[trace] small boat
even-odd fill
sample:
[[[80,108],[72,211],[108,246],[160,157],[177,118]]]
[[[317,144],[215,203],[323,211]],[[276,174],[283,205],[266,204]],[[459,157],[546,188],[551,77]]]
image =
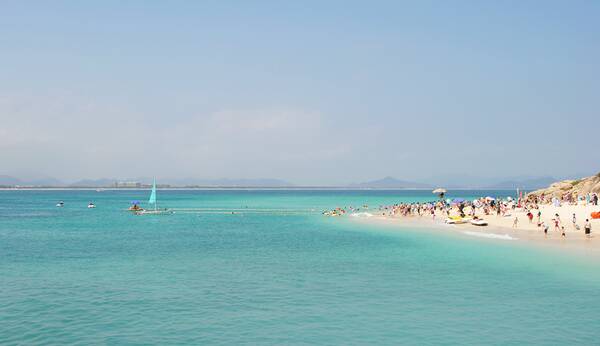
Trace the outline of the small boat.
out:
[[[158,207],[157,200],[156,195],[157,197],[156,190],[156,181],[154,178],[151,194],[148,201],[149,204],[154,204],[154,210],[141,209],[141,210],[135,212],[136,215],[157,214],[172,214],[173,212],[165,208],[166,209],[159,209]]]
[[[57,206],[55,207],[64,207],[64,203],[65,202],[61,201],[55,205]]]
[[[90,202],[87,207],[90,208],[96,208],[95,204],[94,204]]]
[[[481,219],[474,219],[470,221],[471,224],[477,226],[487,226],[488,224],[485,220]]]

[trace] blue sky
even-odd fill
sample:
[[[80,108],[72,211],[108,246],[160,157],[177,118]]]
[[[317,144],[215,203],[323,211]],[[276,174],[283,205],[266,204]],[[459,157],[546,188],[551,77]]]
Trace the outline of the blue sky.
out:
[[[387,175],[416,180],[437,175],[468,173],[481,176],[566,175],[599,171],[598,126],[600,103],[600,3],[591,1],[512,1],[392,2],[313,1],[292,2],[244,1],[149,1],[47,2],[3,1],[0,12],[0,174],[55,177],[64,179],[144,176],[216,178],[280,178],[303,184],[325,184],[367,180]]]

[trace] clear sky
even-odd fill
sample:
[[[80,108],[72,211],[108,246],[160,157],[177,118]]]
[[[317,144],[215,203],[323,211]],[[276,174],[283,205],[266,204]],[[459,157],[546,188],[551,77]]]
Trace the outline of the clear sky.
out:
[[[561,175],[600,170],[600,2],[596,1],[211,1],[103,1],[3,1],[0,5],[0,174],[56,177],[62,179],[145,176],[215,178],[279,178],[302,184],[326,184],[368,180],[388,175],[415,180],[435,175],[467,173],[480,176]]]

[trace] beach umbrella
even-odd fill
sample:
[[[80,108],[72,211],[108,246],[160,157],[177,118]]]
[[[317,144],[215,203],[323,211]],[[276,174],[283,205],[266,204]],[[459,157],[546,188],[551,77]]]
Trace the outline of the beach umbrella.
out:
[[[140,204],[141,203],[137,200],[133,200],[135,201],[131,201],[131,204],[136,205]]]
[[[450,204],[451,202],[452,204],[452,200],[450,199],[446,199],[446,203]]]
[[[465,199],[461,198],[454,198],[452,201],[452,202],[457,204],[462,203],[466,202],[465,201]]]
[[[494,198],[489,196],[488,195],[485,199],[489,201],[493,201],[496,199]]]
[[[432,193],[437,194],[446,193],[447,191],[447,190],[442,188],[438,188],[434,190],[433,189]]]

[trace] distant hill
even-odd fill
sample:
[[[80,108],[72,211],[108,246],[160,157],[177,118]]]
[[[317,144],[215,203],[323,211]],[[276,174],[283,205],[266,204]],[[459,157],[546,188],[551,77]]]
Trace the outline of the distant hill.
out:
[[[350,187],[361,188],[394,188],[417,189],[425,189],[432,188],[432,185],[428,184],[408,181],[400,180],[389,176],[384,178],[376,180],[361,183],[351,184]]]
[[[283,180],[266,178],[252,179],[197,179],[190,178],[186,179],[166,179],[162,182],[176,186],[201,187],[290,187],[295,186],[291,183]]]
[[[19,179],[6,175],[0,175],[0,186],[7,186],[22,185],[24,182]]]
[[[581,196],[590,193],[600,193],[600,173],[596,174],[596,175],[574,180],[565,180],[551,183],[549,187],[540,189],[532,192],[528,195],[542,196],[541,195],[556,197],[561,197],[568,194]]]
[[[451,189],[459,189],[463,188],[474,189],[492,189],[503,190],[508,189],[510,190],[518,188],[529,190],[537,189],[548,185],[557,180],[553,177],[547,176],[540,177],[530,176],[500,177],[493,178],[487,177],[474,176],[466,174],[451,174],[447,175],[431,177],[424,181],[433,182],[433,185],[440,186]]]
[[[520,180],[509,180],[488,186],[487,188],[492,189],[515,189],[517,188],[531,190],[543,188],[548,186],[557,180],[552,177],[541,177],[539,178],[535,178]]]
[[[113,185],[114,185],[115,181],[118,181],[118,179],[114,179],[103,178],[99,179],[85,179],[72,183],[67,186],[72,187],[109,187]]]
[[[28,180],[21,179],[6,175],[0,175],[0,186],[30,186],[43,187],[47,187],[60,186],[65,184],[57,179],[51,178],[40,178],[36,179]]]
[[[42,187],[62,187],[85,188],[113,187],[115,183],[124,181],[139,182],[143,184],[151,184],[153,179],[145,177],[143,178],[134,178],[122,179],[114,178],[84,179],[71,183],[65,183],[53,178],[40,178],[32,180],[25,180],[6,175],[0,175],[0,186],[8,187],[17,186]],[[170,185],[174,187],[294,187],[292,183],[283,180],[266,178],[254,179],[206,179],[187,178],[183,179],[158,179],[157,183],[163,185]]]
[[[40,178],[26,181],[27,185],[40,186],[54,187],[57,186],[63,186],[66,184],[65,183],[57,179],[49,177],[45,178]]]

